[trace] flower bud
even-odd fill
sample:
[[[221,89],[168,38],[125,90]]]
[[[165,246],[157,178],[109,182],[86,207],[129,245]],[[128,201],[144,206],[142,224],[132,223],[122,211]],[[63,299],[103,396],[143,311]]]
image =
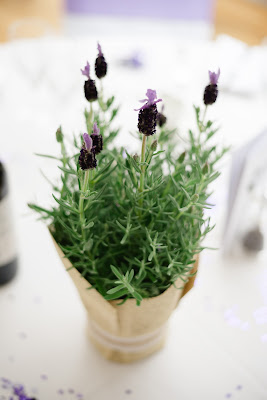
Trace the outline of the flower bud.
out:
[[[137,163],[139,161],[139,157],[137,153],[136,152],[133,156],[133,158]]]
[[[198,200],[199,199],[199,195],[196,193],[192,196],[191,201],[192,203],[196,203]]]
[[[210,170],[209,166],[210,165],[206,162],[203,167],[202,170],[203,175],[205,175],[209,173],[209,168]]]
[[[156,140],[154,140],[151,145],[151,149],[154,153],[157,149],[158,141]]]
[[[61,126],[57,129],[56,134],[56,139],[58,143],[62,143],[63,141],[63,135]]]
[[[178,161],[179,163],[183,163],[184,160],[186,155],[186,151],[185,151],[179,156]]]

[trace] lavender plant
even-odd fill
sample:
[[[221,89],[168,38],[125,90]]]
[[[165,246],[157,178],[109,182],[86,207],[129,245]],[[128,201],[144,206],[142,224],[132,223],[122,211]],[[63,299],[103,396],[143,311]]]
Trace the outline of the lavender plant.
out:
[[[89,103],[89,109],[84,110],[87,132],[74,139],[72,153],[68,153],[65,144],[65,137],[60,127],[55,135],[61,150],[61,157],[54,157],[59,163],[61,174],[61,186],[54,185],[54,205],[50,210],[34,204],[28,206],[39,213],[43,219],[49,223],[51,233],[71,263],[92,286],[107,300],[135,298],[138,306],[144,298],[157,296],[181,278],[185,283],[190,275],[196,255],[203,250],[202,240],[212,228],[210,221],[204,214],[204,209],[210,207],[208,200],[210,195],[209,186],[220,174],[215,167],[227,149],[217,150],[216,145],[210,145],[211,139],[217,131],[212,121],[206,119],[207,108],[216,101],[218,90],[217,84],[220,72],[216,73],[209,72],[211,81],[204,91],[204,111],[195,106],[197,132],[189,130],[187,143],[184,149],[178,148],[178,157],[174,133],[166,127],[166,116],[157,110],[157,103],[163,101],[158,98],[155,90],[148,89],[142,106],[138,110],[138,135],[142,141],[140,154],[131,155],[125,148],[113,148],[112,142],[120,130],[112,128],[118,109],[114,105],[114,97],[104,100],[102,81],[107,72],[107,64],[99,44],[98,55],[95,64],[95,72],[100,81],[99,89],[90,76],[90,67],[88,62],[82,73],[87,79],[84,85],[84,94]]]

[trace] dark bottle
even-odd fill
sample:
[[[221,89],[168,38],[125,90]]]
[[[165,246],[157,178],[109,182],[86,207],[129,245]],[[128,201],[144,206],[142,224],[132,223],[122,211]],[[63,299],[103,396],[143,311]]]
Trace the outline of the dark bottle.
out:
[[[8,192],[7,175],[4,166],[0,160],[0,285],[9,282],[13,278],[16,273],[17,269],[17,259],[14,236],[13,226],[11,217],[10,212],[10,206]]]

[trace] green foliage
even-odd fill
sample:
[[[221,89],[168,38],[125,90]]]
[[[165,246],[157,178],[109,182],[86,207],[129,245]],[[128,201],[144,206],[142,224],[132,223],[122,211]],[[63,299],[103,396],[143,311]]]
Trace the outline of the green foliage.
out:
[[[204,209],[210,206],[207,200],[209,196],[208,185],[220,175],[215,166],[226,150],[217,151],[217,147],[209,144],[217,130],[212,122],[203,120],[206,113],[195,107],[198,132],[188,131],[188,144],[176,154],[175,132],[163,127],[158,129],[156,137],[148,139],[143,160],[141,154],[132,156],[125,149],[112,147],[112,143],[120,130],[112,127],[119,108],[114,106],[115,100],[113,96],[105,102],[101,96],[98,102],[98,106],[84,111],[85,119],[90,135],[93,121],[97,122],[104,141],[104,150],[97,156],[98,166],[94,171],[81,171],[78,162],[79,150],[82,144],[82,137],[73,138],[73,154],[67,154],[64,136],[61,129],[57,131],[57,139],[61,152],[61,157],[43,156],[58,160],[62,183],[60,187],[52,184],[55,202],[53,207],[49,210],[31,203],[28,205],[50,224],[52,234],[66,256],[77,270],[108,300],[135,298],[138,306],[144,298],[159,295],[180,278],[186,283],[196,255],[202,250],[201,241],[211,229],[209,218],[205,218]],[[143,172],[143,187],[139,184]]]

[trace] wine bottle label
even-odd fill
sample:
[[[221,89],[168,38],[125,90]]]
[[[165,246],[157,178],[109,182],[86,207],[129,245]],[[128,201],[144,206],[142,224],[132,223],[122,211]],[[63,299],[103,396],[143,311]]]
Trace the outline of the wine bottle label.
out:
[[[10,209],[9,199],[6,195],[0,202],[0,267],[4,266],[15,259],[16,255],[16,250],[14,233]]]

